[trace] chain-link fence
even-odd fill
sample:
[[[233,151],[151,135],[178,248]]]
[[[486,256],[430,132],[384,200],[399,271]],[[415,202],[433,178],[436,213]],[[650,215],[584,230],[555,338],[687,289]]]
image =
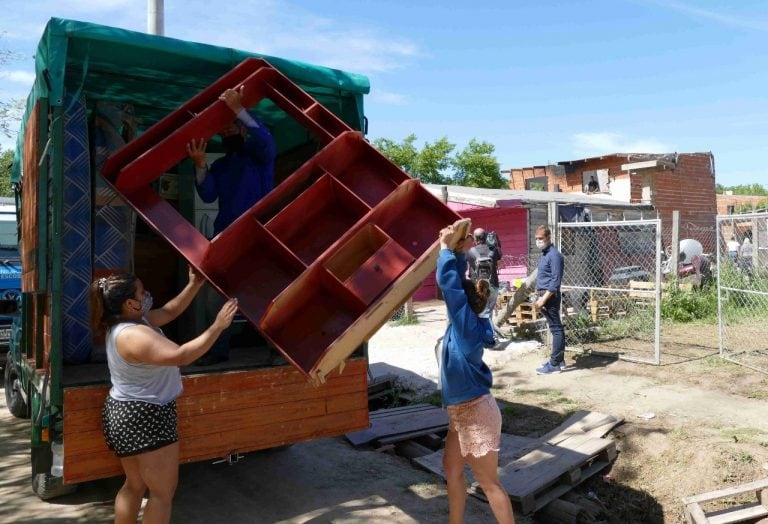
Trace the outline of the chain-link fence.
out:
[[[563,297],[562,313],[568,347],[599,353],[611,353],[628,360],[658,364],[660,360],[660,292],[662,249],[661,220],[584,223],[560,223],[558,239],[565,261],[562,289]]]
[[[717,216],[717,287],[720,351],[721,357],[768,374],[768,338],[765,333],[768,320],[768,213],[757,214]]]
[[[717,234],[714,222],[709,227],[681,220],[678,227],[679,254],[676,271],[672,266],[673,220],[665,220],[662,225],[662,289],[661,330],[664,363],[669,364],[709,357],[719,352],[719,342],[717,329],[715,276],[717,256]]]

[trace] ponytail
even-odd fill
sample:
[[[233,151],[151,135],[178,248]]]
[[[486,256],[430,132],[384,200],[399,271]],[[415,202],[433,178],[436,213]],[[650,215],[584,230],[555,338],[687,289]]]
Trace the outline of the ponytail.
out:
[[[462,286],[466,295],[470,307],[475,313],[479,315],[485,310],[490,293],[490,286],[487,280],[480,279],[475,286],[471,280],[465,279],[462,282]]]
[[[119,322],[123,303],[127,300],[135,297],[137,277],[129,274],[120,274],[100,278],[92,282],[90,289],[90,324],[95,333],[102,334],[110,327]]]
[[[479,279],[476,284],[476,290],[484,305],[483,308],[484,310],[490,297],[491,292],[490,285],[489,281],[484,279]]]

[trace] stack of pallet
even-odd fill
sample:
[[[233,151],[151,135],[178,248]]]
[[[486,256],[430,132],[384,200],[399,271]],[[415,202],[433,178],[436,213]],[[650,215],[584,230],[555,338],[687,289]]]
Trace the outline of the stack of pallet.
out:
[[[503,434],[499,456],[499,479],[518,510],[526,515],[540,510],[612,463],[618,454],[614,441],[603,437],[623,420],[610,415],[587,411],[578,411],[556,429],[537,439],[513,435]],[[444,449],[432,454],[415,459],[416,464],[444,478],[443,459]],[[484,498],[479,485],[474,482],[470,491],[473,495]],[[465,471],[466,476],[471,479],[471,471]]]
[[[629,303],[627,296],[624,294],[603,294],[590,290],[590,296],[589,305],[592,322],[595,323],[602,319],[614,318],[624,316],[627,314]]]
[[[517,306],[512,315],[509,316],[506,322],[509,324],[513,331],[523,325],[528,323],[535,322],[543,318],[541,312],[534,308],[533,303],[527,302],[523,302]],[[515,292],[504,292],[499,294],[497,301],[497,309],[503,312],[510,300],[513,300]]]

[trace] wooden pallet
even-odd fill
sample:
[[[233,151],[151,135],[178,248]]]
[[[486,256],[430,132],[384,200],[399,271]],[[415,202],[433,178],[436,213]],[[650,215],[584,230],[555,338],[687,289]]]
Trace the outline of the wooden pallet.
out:
[[[597,322],[601,319],[614,318],[626,315],[630,305],[625,294],[598,295],[591,290],[590,295],[589,306],[592,322]]]
[[[534,323],[545,320],[540,311],[534,309],[532,304],[526,303],[521,305],[506,319],[505,324],[510,326],[517,327],[530,323]]]
[[[614,441],[601,438],[594,438],[584,435],[579,435],[568,438],[557,445],[544,444],[500,469],[500,480],[513,502],[518,504],[523,514],[533,513],[564,494],[611,463],[616,458],[617,453]],[[476,482],[472,487],[473,493],[481,494],[480,486]]]
[[[617,456],[614,441],[601,438],[623,420],[611,415],[581,410],[575,413],[557,428],[537,439],[503,434],[499,456],[500,476],[512,499],[527,513],[536,511],[609,464]],[[444,478],[443,461],[443,449],[432,454],[414,459],[418,465]],[[465,467],[465,475],[473,485],[469,492],[484,499],[481,489],[472,480],[470,469]]]
[[[690,524],[724,524],[755,520],[768,516],[768,478],[742,485],[702,494],[682,499],[685,509],[686,520]],[[710,512],[705,512],[701,504],[746,494],[752,492],[756,495],[756,500],[750,503]]]
[[[428,404],[418,404],[395,408],[372,411],[369,416],[371,425],[368,429],[344,435],[350,443],[355,446],[369,444],[386,445],[436,432],[447,431],[448,427],[448,419],[446,411],[438,407]]]
[[[516,293],[512,291],[505,292],[500,292],[497,297],[497,308],[505,308],[509,301],[513,299]]]
[[[525,302],[520,304],[515,311],[515,316],[519,324],[526,322],[532,322],[542,318],[541,312],[535,308],[533,304]]]

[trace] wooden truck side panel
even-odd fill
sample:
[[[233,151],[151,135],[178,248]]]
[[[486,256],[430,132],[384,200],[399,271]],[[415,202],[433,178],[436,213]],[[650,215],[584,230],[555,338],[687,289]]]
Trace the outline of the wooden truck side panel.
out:
[[[333,372],[324,384],[315,387],[299,370],[288,366],[222,373],[183,376],[184,392],[177,401],[178,421],[182,463],[224,457],[236,452],[248,452],[316,438],[331,436],[367,428],[369,424],[367,398],[367,360],[354,359],[347,362],[342,373]],[[67,484],[87,481],[123,474],[118,458],[106,446],[102,431],[101,412],[109,386],[87,386],[64,388],[64,480]]]

